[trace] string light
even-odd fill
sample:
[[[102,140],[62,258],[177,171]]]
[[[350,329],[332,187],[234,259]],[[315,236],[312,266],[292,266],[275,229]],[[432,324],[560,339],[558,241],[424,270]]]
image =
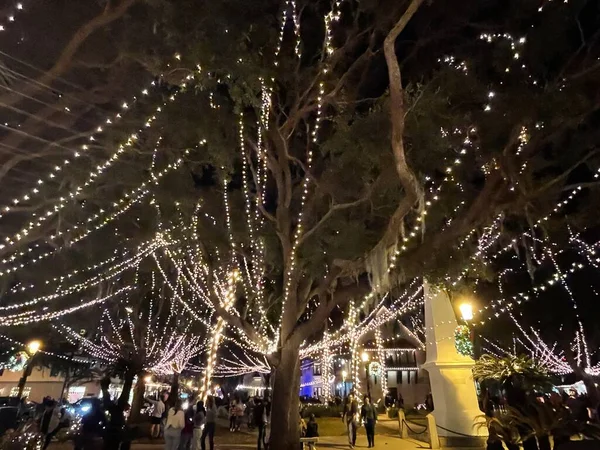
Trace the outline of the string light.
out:
[[[16,19],[16,16],[25,10],[24,3],[22,2],[18,2],[11,8],[10,6],[6,16],[5,21],[0,22],[0,32],[6,31],[8,25],[14,23]]]

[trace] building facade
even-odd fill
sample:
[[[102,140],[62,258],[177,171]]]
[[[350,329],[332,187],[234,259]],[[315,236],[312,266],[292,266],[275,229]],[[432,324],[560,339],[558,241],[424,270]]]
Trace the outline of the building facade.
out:
[[[334,396],[344,397],[353,390],[360,395],[370,393],[373,400],[389,403],[401,402],[408,409],[424,403],[427,396],[430,392],[429,376],[422,366],[426,359],[425,347],[418,337],[399,322],[389,322],[361,333],[359,339],[345,348],[336,355],[324,350],[321,354],[303,360],[301,366],[300,396],[323,399]],[[374,316],[389,313],[385,308],[381,308]]]
[[[61,397],[66,398],[72,403],[86,396],[98,396],[100,389],[98,382],[92,382],[82,383],[67,388],[64,376],[52,372],[52,369],[47,367],[35,367],[27,380],[24,390],[24,394],[30,401],[37,402],[41,402],[47,395],[57,400]],[[18,385],[19,381],[22,376],[22,371],[16,372],[3,369],[0,373],[0,396],[17,396],[18,392]]]

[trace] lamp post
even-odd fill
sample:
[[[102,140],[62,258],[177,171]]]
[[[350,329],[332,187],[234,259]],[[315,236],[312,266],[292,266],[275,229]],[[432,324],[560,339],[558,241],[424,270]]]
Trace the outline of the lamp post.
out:
[[[363,352],[361,356],[362,361],[365,363],[365,367],[367,386],[367,394],[371,399],[370,386],[370,381],[369,360],[369,356],[367,352]]]
[[[462,319],[466,325],[470,328],[470,338],[472,346],[472,352],[473,352],[472,356],[477,360],[478,356],[477,345],[475,339],[476,337],[473,329],[470,324],[474,317],[473,306],[470,302],[466,302],[459,305],[459,310],[461,314]]]
[[[342,372],[343,386],[343,392],[344,400],[346,397],[346,383],[347,371],[343,370]]]
[[[468,323],[469,321],[473,320],[473,307],[471,303],[462,303],[459,307],[460,312],[463,320]]]
[[[26,351],[29,356],[29,359],[25,365],[21,378],[19,379],[17,396],[20,400],[22,398],[27,379],[31,373],[34,366],[32,363],[35,356],[40,349],[42,344],[39,340],[34,340],[29,342],[26,346]]]

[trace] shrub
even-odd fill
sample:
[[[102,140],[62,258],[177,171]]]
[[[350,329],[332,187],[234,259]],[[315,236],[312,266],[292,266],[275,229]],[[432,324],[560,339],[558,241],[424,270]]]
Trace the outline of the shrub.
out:
[[[341,405],[334,406],[322,405],[310,405],[303,408],[302,412],[302,416],[306,418],[313,414],[318,418],[323,417],[332,417],[341,418],[343,411],[343,406]]]
[[[398,417],[398,413],[399,411],[397,407],[391,407],[387,409],[387,414],[388,418],[392,419],[396,419]]]

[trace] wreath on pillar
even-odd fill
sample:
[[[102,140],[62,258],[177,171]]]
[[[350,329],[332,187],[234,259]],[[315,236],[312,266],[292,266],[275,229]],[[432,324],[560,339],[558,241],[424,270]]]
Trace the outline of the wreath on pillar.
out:
[[[471,332],[468,326],[464,325],[459,325],[455,330],[455,346],[459,354],[464,356],[473,357],[473,345],[471,339]]]

